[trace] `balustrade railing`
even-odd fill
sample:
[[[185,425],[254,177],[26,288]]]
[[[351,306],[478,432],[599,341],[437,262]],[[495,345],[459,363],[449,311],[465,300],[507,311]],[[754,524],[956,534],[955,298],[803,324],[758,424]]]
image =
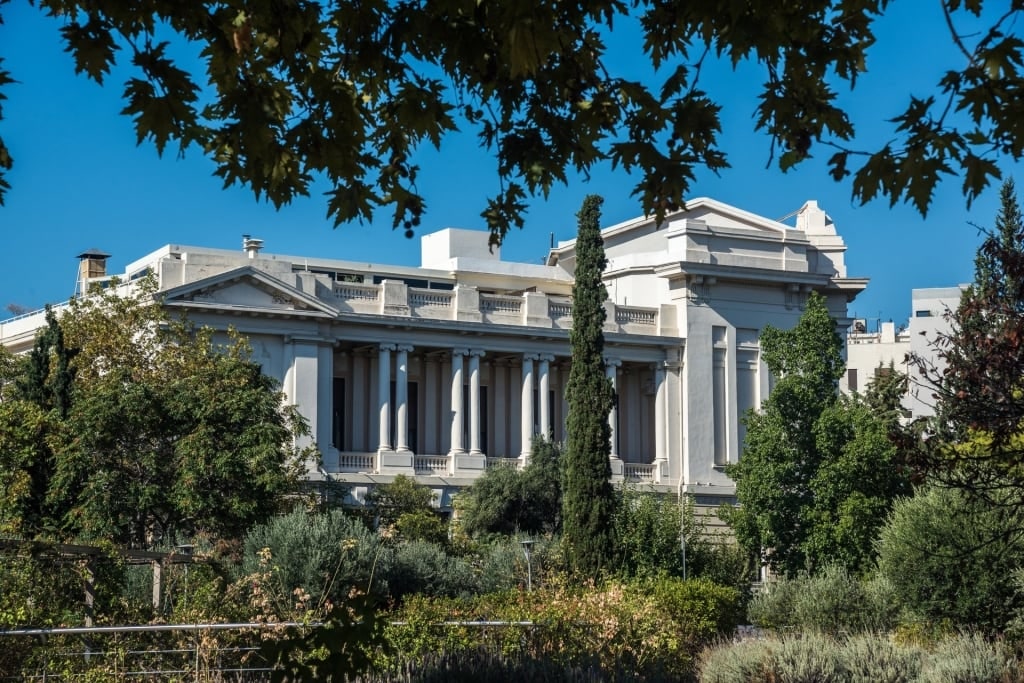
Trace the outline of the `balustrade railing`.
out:
[[[503,295],[482,294],[480,297],[480,307],[482,312],[487,313],[521,314],[523,303],[523,299],[519,297]]]
[[[571,319],[572,315],[572,304],[567,301],[559,301],[549,300],[548,307],[549,316],[554,320],[563,319]]]
[[[469,305],[460,301],[460,288],[449,290],[404,287],[401,283],[393,283],[385,295],[384,290],[388,285],[386,280],[384,285],[371,285],[359,283],[334,283],[333,296],[343,302],[343,310],[362,313],[385,312],[392,315],[410,315],[422,318],[445,319],[465,319],[503,324],[544,325],[544,309],[528,302],[528,297],[503,294],[477,293],[474,288],[466,288]],[[658,329],[658,309],[615,305],[612,321],[621,331],[656,334]],[[545,304],[551,327],[565,329],[572,325],[573,301],[564,297],[546,297],[538,303]]]
[[[415,471],[430,474],[446,474],[449,470],[449,456],[415,456]]]
[[[488,457],[486,461],[486,466],[488,469],[497,468],[507,468],[518,469],[521,464],[521,460],[518,458],[510,458]]]
[[[379,299],[380,289],[379,285],[367,285],[351,283],[338,283],[334,285],[334,296],[339,299],[363,301],[375,301]]]
[[[408,293],[408,299],[410,308],[414,309],[427,308],[452,308],[455,295],[453,291],[409,288]]]
[[[615,320],[618,325],[631,325],[652,326],[656,326],[656,311],[652,309],[632,307],[617,306],[615,310]]]
[[[635,481],[649,483],[654,483],[654,478],[655,464],[628,463],[623,463],[623,476],[626,481]]]
[[[346,472],[371,472],[375,471],[375,456],[371,453],[359,453],[343,452],[339,454],[339,470]]]

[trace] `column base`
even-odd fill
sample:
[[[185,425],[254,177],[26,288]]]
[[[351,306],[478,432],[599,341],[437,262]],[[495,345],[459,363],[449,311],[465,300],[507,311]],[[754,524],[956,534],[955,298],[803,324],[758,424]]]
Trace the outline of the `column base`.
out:
[[[474,453],[458,453],[454,454],[454,469],[456,473],[463,472],[473,472],[482,473],[486,468],[486,456],[481,453]]]
[[[381,474],[405,474],[410,476],[414,474],[414,454],[410,451],[379,450],[377,456],[377,472]]]
[[[620,457],[610,456],[609,460],[612,477],[622,478],[624,473],[623,462]]]
[[[660,484],[668,479],[669,472],[668,461],[666,460],[656,460],[654,464],[654,483]]]

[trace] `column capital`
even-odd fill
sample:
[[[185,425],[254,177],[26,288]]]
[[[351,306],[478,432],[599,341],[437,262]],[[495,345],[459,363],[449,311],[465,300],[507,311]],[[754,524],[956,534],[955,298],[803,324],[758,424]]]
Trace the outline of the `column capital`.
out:
[[[523,361],[534,361],[539,360],[541,354],[533,353],[526,353],[522,355]]]
[[[604,363],[606,367],[612,367],[616,368],[621,367],[622,363],[622,359],[611,357],[604,357]]]
[[[468,348],[455,348],[451,349],[451,356],[465,356],[469,355],[470,351]]]
[[[404,352],[408,353],[414,350],[414,346],[410,344],[396,344],[398,345],[393,345],[398,352]]]
[[[396,350],[397,345],[393,343],[380,343],[378,349],[381,351],[392,351]]]
[[[470,349],[468,355],[481,358],[486,355],[486,351],[482,349]]]
[[[547,362],[549,363],[555,361],[555,356],[552,354],[538,354],[536,359],[542,362]]]

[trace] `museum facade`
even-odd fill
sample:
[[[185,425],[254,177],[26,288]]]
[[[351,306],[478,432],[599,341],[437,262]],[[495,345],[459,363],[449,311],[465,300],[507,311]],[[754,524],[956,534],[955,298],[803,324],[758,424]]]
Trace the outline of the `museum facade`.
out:
[[[437,490],[441,506],[490,467],[524,465],[535,434],[563,441],[568,408],[565,391],[572,360],[568,336],[572,321],[574,241],[554,245],[543,264],[507,262],[482,231],[448,229],[422,236],[420,267],[362,263],[311,256],[273,255],[259,239],[246,237],[239,252],[169,244],[129,265],[118,278],[128,286],[142,276],[155,276],[163,305],[224,333],[230,326],[249,338],[253,360],[280,382],[286,398],[306,418],[323,459],[308,478],[343,482],[359,498],[368,488],[404,473]],[[811,200],[795,213],[794,227],[710,199],[696,199],[658,224],[653,217],[632,220],[602,230],[608,264],[604,277],[608,293],[604,367],[617,396],[610,419],[613,478],[693,495],[701,506],[730,500],[735,489],[723,469],[740,456],[744,434],[741,416],[765,399],[773,383],[759,354],[759,333],[768,324],[787,329],[796,323],[811,291],[822,293],[842,335],[851,326],[846,307],[866,285],[866,279],[846,276],[845,245],[829,217]],[[42,313],[0,322],[0,342],[15,350],[27,350],[42,322]],[[101,251],[81,255],[84,281],[110,279]]]

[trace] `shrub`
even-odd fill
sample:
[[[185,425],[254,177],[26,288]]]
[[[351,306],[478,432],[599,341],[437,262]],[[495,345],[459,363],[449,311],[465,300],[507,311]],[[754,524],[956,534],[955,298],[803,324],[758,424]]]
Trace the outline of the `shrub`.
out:
[[[290,609],[295,588],[308,593],[315,602],[327,599],[337,602],[346,596],[352,588],[385,592],[380,578],[386,575],[389,556],[381,546],[381,540],[360,521],[337,510],[315,513],[300,509],[254,527],[245,538],[241,572],[246,575],[261,572],[269,572],[271,596],[279,611]]]
[[[1021,595],[1014,583],[1013,571],[1024,563],[1024,540],[1019,533],[1022,523],[1019,512],[1000,506],[993,507],[981,500],[971,499],[957,490],[933,488],[897,503],[881,532],[878,546],[880,571],[890,581],[901,604],[910,612],[928,622],[940,623],[946,620],[957,626],[980,629],[989,634],[1003,632],[1022,605]]]
[[[603,672],[632,671],[638,675],[673,680],[686,679],[693,674],[697,653],[724,630],[732,630],[738,599],[737,591],[705,581],[686,581],[671,578],[625,583],[611,582],[598,587],[555,585],[529,593],[519,591],[481,596],[472,600],[433,600],[414,595],[396,616],[398,622],[387,627],[394,652],[403,652],[413,660],[432,654],[470,651],[485,645],[508,655],[550,659],[564,668],[599,666]],[[440,626],[444,621],[462,621],[484,620],[489,621],[532,622],[533,626],[513,625],[487,631],[463,626]]]
[[[833,639],[817,634],[806,634],[801,636],[785,638],[774,644],[771,670],[765,678],[783,683],[820,683],[839,680],[843,669],[842,652],[840,647]]]
[[[458,496],[459,524],[463,532],[472,537],[494,534],[514,534],[521,533],[533,535],[554,533],[560,527],[561,505],[561,450],[559,445],[538,436],[532,442],[529,464],[522,470],[506,467],[490,468],[468,489]]]
[[[893,591],[886,578],[859,579],[850,575],[843,567],[831,566],[812,576],[801,575],[791,579],[781,579],[771,584],[767,590],[753,597],[748,608],[748,617],[754,623],[764,628],[773,629],[794,628],[800,630],[835,634],[890,630],[897,622],[899,607]]]
[[[392,560],[385,577],[391,598],[400,601],[411,593],[434,597],[468,597],[479,592],[480,582],[471,565],[464,559],[448,555],[441,546],[423,541],[406,541],[398,544],[393,551]]]
[[[740,642],[706,649],[701,656],[699,666],[700,675],[699,680],[703,683],[752,683],[766,680],[771,665],[772,651],[768,642],[757,640],[746,640]]]
[[[921,672],[920,683],[1007,683],[1020,680],[1021,671],[1012,654],[1002,641],[988,642],[979,634],[961,634],[950,637],[941,642],[934,652],[926,659]]]
[[[842,651],[846,680],[850,683],[903,683],[917,680],[922,666],[924,651],[914,646],[900,646],[887,636],[875,634],[861,634],[851,638],[844,643]]]

